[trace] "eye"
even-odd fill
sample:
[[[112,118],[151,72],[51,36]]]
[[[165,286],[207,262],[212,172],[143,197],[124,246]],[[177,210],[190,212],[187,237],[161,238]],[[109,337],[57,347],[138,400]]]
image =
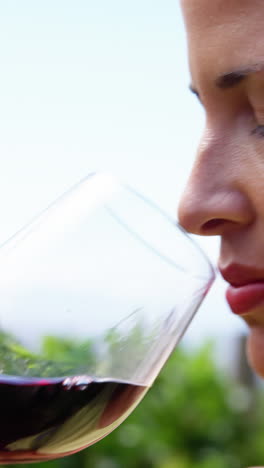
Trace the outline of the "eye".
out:
[[[251,132],[251,135],[256,135],[262,137],[264,137],[264,125],[260,125],[256,126]]]

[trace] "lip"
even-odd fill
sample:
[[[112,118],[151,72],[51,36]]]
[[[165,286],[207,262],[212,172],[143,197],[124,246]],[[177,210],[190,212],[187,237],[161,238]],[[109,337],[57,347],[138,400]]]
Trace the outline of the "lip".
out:
[[[248,313],[253,309],[261,305],[264,305],[264,271],[243,265],[232,264],[225,268],[220,270],[223,277],[230,285],[226,292],[226,298],[230,307],[235,314],[242,315]]]
[[[226,298],[232,310],[236,314],[241,315],[247,313],[251,310],[264,303],[264,281],[262,282],[252,283],[239,287],[229,286],[226,292]]]

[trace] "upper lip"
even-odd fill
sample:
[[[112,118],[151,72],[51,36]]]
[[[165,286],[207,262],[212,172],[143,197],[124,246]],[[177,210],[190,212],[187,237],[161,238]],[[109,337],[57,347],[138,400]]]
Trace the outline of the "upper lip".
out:
[[[249,284],[259,282],[264,282],[264,271],[259,269],[244,265],[238,264],[233,263],[223,268],[219,267],[220,272],[223,277],[231,286],[236,287],[240,287]]]

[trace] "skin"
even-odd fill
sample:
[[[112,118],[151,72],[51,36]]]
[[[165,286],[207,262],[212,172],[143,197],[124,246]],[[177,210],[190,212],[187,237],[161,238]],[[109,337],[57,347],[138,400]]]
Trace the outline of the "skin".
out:
[[[189,58],[192,85],[206,112],[206,124],[197,153],[193,169],[179,207],[179,220],[187,231],[200,235],[218,235],[221,239],[219,262],[220,270],[234,263],[252,268],[260,280],[264,278],[264,4],[263,0],[182,0],[181,4],[188,38]],[[248,357],[251,366],[260,376],[264,377],[264,304],[244,313],[242,317],[249,326]],[[238,80],[230,73],[243,70],[244,77]]]

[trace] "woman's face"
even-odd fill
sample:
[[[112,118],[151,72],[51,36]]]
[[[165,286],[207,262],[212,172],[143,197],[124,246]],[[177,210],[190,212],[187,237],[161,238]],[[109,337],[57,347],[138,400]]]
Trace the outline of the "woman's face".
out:
[[[227,298],[233,312],[238,314],[249,324],[248,354],[250,363],[260,375],[264,376],[264,4],[263,0],[182,0],[182,7],[187,30],[192,88],[204,107],[206,114],[206,124],[199,147],[196,160],[179,208],[179,217],[182,224],[188,231],[201,235],[221,235],[221,242],[219,268],[224,277],[230,284],[227,293]]]

